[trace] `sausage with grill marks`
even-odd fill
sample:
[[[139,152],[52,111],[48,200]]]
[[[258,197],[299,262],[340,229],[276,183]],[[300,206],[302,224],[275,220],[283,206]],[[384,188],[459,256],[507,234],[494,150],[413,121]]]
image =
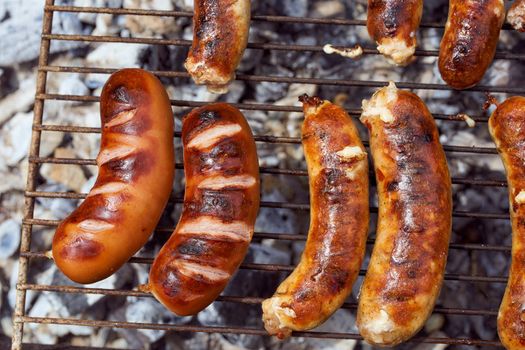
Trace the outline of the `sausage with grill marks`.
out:
[[[369,209],[368,200],[368,168],[367,155],[356,128],[348,114],[340,107],[314,97],[302,96],[305,118],[302,130],[302,140],[308,167],[310,189],[311,219],[307,242],[300,262],[293,272],[278,288],[274,295],[262,303],[264,327],[271,334],[283,339],[295,331],[311,329],[326,321],[343,303],[349,294],[358,275],[365,251],[368,228]]]
[[[415,51],[417,44],[416,33],[419,27],[422,15],[423,4],[423,0],[368,0],[367,28],[370,36],[378,45],[377,49],[381,53],[396,65],[404,66],[413,61]]]
[[[192,315],[202,310],[218,297],[244,258],[253,234],[255,221],[259,207],[260,186],[258,161],[255,143],[249,126],[240,111],[226,103],[216,103],[194,110],[183,118],[182,136],[186,182],[183,211],[175,231],[154,260],[149,277],[149,289],[158,300],[170,310],[179,315]]]
[[[113,74],[103,88],[100,104],[102,127],[101,147],[97,159],[99,171],[96,183],[80,206],[58,226],[53,241],[53,257],[60,270],[72,280],[79,283],[93,283],[111,275],[145,244],[155,227],[170,196],[174,173],[173,128],[173,117],[169,98],[160,81],[148,72],[137,69],[124,69]]]
[[[501,28],[505,18],[505,9],[503,0],[450,0],[448,18],[440,47],[438,65],[443,80],[454,89],[465,89],[476,85],[483,77],[494,58]]]
[[[194,0],[194,25],[193,42],[187,59],[185,63],[185,67],[195,82],[200,85],[206,85],[210,92],[221,94],[228,92],[228,86],[235,77],[235,71],[240,62],[247,45],[250,21],[250,0]]]
[[[444,151],[439,142],[439,134],[433,118],[422,100],[411,92],[398,90],[391,82],[390,85],[377,91],[370,101],[364,101],[361,120],[369,129],[371,150],[374,162],[379,203],[379,209],[375,243],[368,269],[360,293],[356,324],[361,334],[367,342],[381,346],[394,346],[410,338],[422,327],[432,311],[443,281],[451,229],[452,208],[451,182]]]
[[[525,97],[511,97],[499,105],[489,119],[489,130],[500,154],[507,174],[512,231],[512,239],[511,266],[507,285],[498,315],[498,334],[503,345],[508,349],[525,349],[525,205],[525,154]]]

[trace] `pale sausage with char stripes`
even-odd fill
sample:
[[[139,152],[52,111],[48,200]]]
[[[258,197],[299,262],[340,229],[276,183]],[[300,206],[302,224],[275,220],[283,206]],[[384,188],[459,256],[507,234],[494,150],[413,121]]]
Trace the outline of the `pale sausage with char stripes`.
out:
[[[186,184],[182,215],[175,230],[154,261],[150,272],[149,289],[158,300],[170,310],[179,315],[192,315],[202,310],[217,298],[239,266],[245,256],[254,231],[254,226],[259,207],[260,186],[258,161],[255,143],[250,128],[241,112],[230,105],[223,103],[217,103],[192,110],[183,120],[182,135]]]
[[[100,102],[102,126],[101,148],[97,160],[99,171],[96,183],[80,206],[59,225],[54,236],[52,252],[55,261],[60,270],[72,280],[79,283],[93,283],[111,275],[145,244],[158,222],[171,193],[174,173],[173,116],[168,96],[160,81],[148,72],[138,69],[125,69],[112,74],[103,89]]]

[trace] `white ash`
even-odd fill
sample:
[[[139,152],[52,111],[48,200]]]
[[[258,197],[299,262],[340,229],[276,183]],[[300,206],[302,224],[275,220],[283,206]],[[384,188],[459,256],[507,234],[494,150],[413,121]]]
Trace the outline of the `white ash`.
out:
[[[16,221],[11,219],[5,221],[0,224],[0,259],[6,259],[13,255],[19,247],[20,241],[20,233],[21,228],[20,224]]]

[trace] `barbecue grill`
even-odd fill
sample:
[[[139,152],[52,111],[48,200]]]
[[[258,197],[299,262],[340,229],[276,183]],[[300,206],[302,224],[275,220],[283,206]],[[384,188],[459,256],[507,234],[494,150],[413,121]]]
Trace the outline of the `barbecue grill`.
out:
[[[24,325],[33,323],[40,324],[73,325],[97,328],[101,327],[162,330],[180,332],[198,332],[265,336],[267,332],[261,327],[227,326],[213,327],[197,325],[183,325],[127,322],[117,322],[101,319],[71,319],[30,316],[26,315],[26,295],[28,291],[67,293],[98,294],[115,298],[132,296],[142,298],[153,297],[148,293],[140,291],[37,284],[28,279],[30,262],[46,259],[45,251],[33,251],[31,246],[34,227],[56,227],[60,221],[40,219],[34,216],[35,203],[38,198],[52,198],[85,199],[86,193],[41,191],[37,189],[38,170],[43,163],[92,166],[97,164],[94,159],[71,159],[40,156],[41,140],[43,133],[59,132],[96,134],[101,132],[99,128],[70,125],[50,125],[43,122],[44,109],[46,101],[74,101],[88,103],[98,103],[99,97],[49,93],[46,87],[49,74],[78,73],[111,74],[117,69],[94,67],[81,67],[50,65],[50,45],[52,41],[111,42],[133,44],[166,45],[188,48],[191,44],[189,40],[173,39],[103,36],[68,34],[57,34],[52,32],[53,15],[58,12],[169,17],[192,17],[192,12],[113,8],[75,7],[54,5],[54,0],[46,0],[44,12],[34,111],[33,131],[31,141],[20,254],[12,349],[46,349],[50,346],[24,343],[23,334]],[[238,74],[237,80],[255,83],[265,82],[278,83],[297,83],[336,86],[341,88],[362,87],[371,90],[386,85],[385,81],[332,79]],[[310,18],[260,15],[255,14],[252,19],[253,23],[268,22],[298,25],[335,26],[365,26],[366,21],[351,19]],[[430,337],[416,336],[411,342],[458,345],[485,346],[502,346],[497,339]],[[481,309],[437,307],[433,312],[463,318],[482,316],[490,317],[496,327],[497,305],[489,305]],[[454,281],[462,283],[506,284],[507,276],[485,276],[472,273],[447,273],[444,284]],[[490,254],[496,252],[510,253],[510,246],[500,244],[451,242],[450,254],[457,250]],[[292,45],[284,43],[248,43],[248,49],[308,52],[323,52],[323,45]],[[240,109],[267,112],[302,112],[301,107],[249,102],[233,104]],[[509,220],[508,212],[497,212],[454,210],[453,219],[468,218],[482,220]],[[506,188],[506,182],[501,174],[500,179],[452,178],[452,184],[479,187]],[[472,156],[497,154],[495,147],[477,147],[450,145],[444,144],[447,154],[461,153]],[[292,242],[305,240],[307,235],[296,232],[281,233],[271,232],[255,232],[254,240],[271,239]],[[274,274],[293,271],[294,265],[244,263],[240,268]],[[334,332],[296,332],[293,336],[331,339],[361,339],[358,333]],[[468,95],[472,91],[494,93],[525,94],[525,88],[514,86],[485,86],[479,85],[463,93]],[[256,135],[255,139],[259,144],[300,145],[300,138],[269,135]],[[215,302],[247,304],[254,308],[260,308],[261,298],[248,295],[240,296],[223,295]],[[265,176],[290,176],[307,177],[306,170],[288,169],[262,166],[261,173]],[[310,205],[302,203],[272,202],[262,201],[261,208],[283,208],[307,213]],[[399,88],[429,90],[450,90],[447,85],[406,82],[395,82]],[[497,52],[496,59],[511,60],[516,64],[525,59],[525,53]],[[176,67],[181,71],[153,71],[156,76],[169,78],[186,78],[190,76],[180,67]],[[184,109],[201,106],[206,102],[180,100],[172,100],[172,106]],[[461,123],[461,118],[455,115],[434,113],[434,117],[442,123]],[[151,264],[153,257],[134,257],[127,264]],[[439,51],[418,49],[415,55],[420,57],[436,57]],[[488,115],[481,114],[470,116],[483,127],[487,126]],[[422,23],[421,28],[443,28],[443,23],[427,23]],[[173,231],[173,227],[158,227],[157,231],[167,235]],[[359,116],[360,110],[357,105],[348,111],[353,118]],[[343,309],[356,310],[357,303],[344,303]],[[377,50],[364,48],[364,55],[378,55]],[[177,154],[176,169],[183,169],[181,155]],[[171,197],[171,203],[182,203],[182,197]],[[371,207],[371,212],[377,212],[377,207]],[[180,130],[173,137],[180,138]],[[512,30],[506,24],[503,30]],[[369,239],[369,245],[373,245],[373,239]],[[74,349],[89,349],[80,347]]]

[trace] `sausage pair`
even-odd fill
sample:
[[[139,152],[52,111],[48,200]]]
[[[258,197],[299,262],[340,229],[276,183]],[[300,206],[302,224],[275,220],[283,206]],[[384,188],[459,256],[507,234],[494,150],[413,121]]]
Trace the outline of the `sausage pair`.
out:
[[[425,105],[415,94],[399,90],[392,84],[376,92],[370,101],[364,101],[361,120],[370,130],[370,144],[374,161],[379,199],[379,218],[374,249],[366,277],[360,292],[357,325],[361,334],[369,343],[385,346],[394,346],[411,337],[422,327],[432,311],[443,280],[451,228],[452,207],[451,182],[445,157],[434,120]],[[267,332],[280,338],[288,337],[292,331],[310,329],[323,322],[340,307],[350,292],[363,259],[368,225],[368,204],[367,157],[356,130],[347,114],[341,108],[315,98],[303,98],[305,121],[303,127],[303,142],[310,180],[311,219],[307,242],[300,263],[293,272],[278,288],[274,296],[262,302],[263,318]]]
[[[102,136],[100,153],[97,158],[99,173],[97,180],[84,202],[59,225],[53,240],[53,256],[58,267],[72,280],[79,283],[93,283],[111,275],[145,244],[158,222],[170,195],[174,176],[173,121],[170,101],[160,82],[148,72],[137,69],[126,69],[113,74],[104,87],[101,97]],[[150,290],[167,308],[180,315],[194,314],[205,307],[218,296],[244,257],[253,234],[253,229],[259,206],[259,174],[255,143],[249,127],[242,114],[230,105],[219,103],[194,110],[183,119],[182,139],[184,146],[186,185],[183,213],[175,232],[159,253],[152,266],[150,274]]]

